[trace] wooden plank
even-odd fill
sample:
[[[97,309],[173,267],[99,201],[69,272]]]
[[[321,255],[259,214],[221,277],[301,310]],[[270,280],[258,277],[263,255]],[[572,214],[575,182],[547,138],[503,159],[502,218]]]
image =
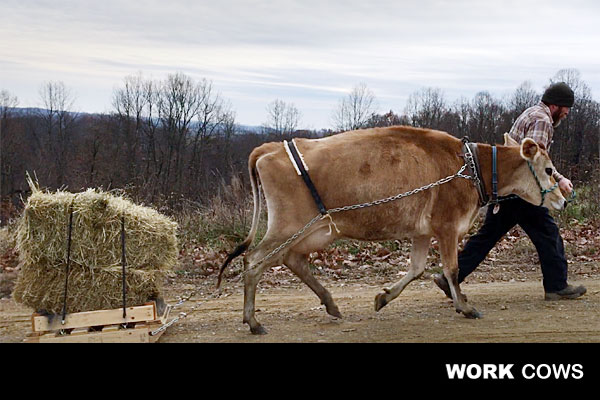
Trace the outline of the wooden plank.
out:
[[[44,316],[34,314],[32,317],[32,331],[37,332],[50,331],[63,329],[80,328],[94,326],[119,324],[137,322],[151,321],[156,319],[156,308],[154,303],[150,303],[146,305],[126,308],[126,318],[123,318],[123,309],[103,310],[75,313],[67,314],[65,320],[65,324],[61,324],[61,316],[56,315],[51,318]]]
[[[51,335],[45,335],[37,338],[36,342],[43,343],[150,343],[150,336],[147,329],[123,329],[109,332],[90,332],[86,334],[76,335],[61,335],[57,336]]]
[[[143,304],[150,307],[150,305],[154,306],[154,316],[153,320],[157,320],[158,318],[157,314],[158,310],[158,309],[155,302],[153,301]]]
[[[73,330],[70,334],[72,336],[87,334],[89,329],[89,328],[85,327],[87,328],[78,328]]]
[[[119,325],[111,325],[103,327],[102,332],[104,333],[109,332],[113,332],[119,330]]]
[[[168,318],[173,307],[174,306],[168,305],[167,306],[163,315],[159,318],[156,319],[160,319],[161,323],[163,324],[167,323]]]
[[[26,343],[38,343],[39,341],[39,336],[28,336],[24,338],[23,342]]]

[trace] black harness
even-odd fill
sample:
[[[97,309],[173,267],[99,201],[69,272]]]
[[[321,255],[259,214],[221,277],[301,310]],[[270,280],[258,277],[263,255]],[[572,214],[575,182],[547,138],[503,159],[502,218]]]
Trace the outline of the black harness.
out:
[[[517,196],[507,196],[500,198],[498,196],[498,191],[497,187],[498,183],[497,170],[497,149],[495,145],[492,145],[492,196],[490,200],[482,177],[478,155],[478,148],[477,143],[469,142],[469,138],[465,136],[462,140],[463,142],[463,156],[471,175],[474,179],[476,188],[479,196],[479,203],[480,207],[490,204],[494,204],[495,206],[494,211],[497,212],[499,201],[506,200],[510,198],[514,198]],[[471,155],[473,163],[470,163],[467,154]]]
[[[294,140],[292,139],[290,142],[284,141],[284,145],[289,152],[297,170],[301,176],[310,192],[319,210],[322,215],[327,215],[328,213],[327,209],[324,205],[320,197],[316,188],[309,175],[307,170],[304,166],[304,163],[298,151]]]
[[[482,179],[482,174],[480,168],[480,164],[478,156],[478,148],[477,143],[469,142],[469,138],[465,136],[462,140],[463,142],[463,157],[472,177],[474,178],[475,184],[479,197],[479,203],[480,207],[485,206],[489,201],[489,197],[486,190],[484,182]],[[470,154],[473,160],[473,163],[470,163],[466,155]]]

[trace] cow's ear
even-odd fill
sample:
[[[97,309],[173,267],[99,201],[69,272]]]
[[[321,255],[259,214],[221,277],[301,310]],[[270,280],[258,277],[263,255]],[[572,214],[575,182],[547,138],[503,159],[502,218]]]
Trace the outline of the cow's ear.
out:
[[[527,160],[532,161],[539,154],[540,150],[538,145],[535,141],[530,138],[525,138],[521,144],[521,156]]]
[[[510,137],[508,133],[504,133],[504,145],[507,146],[518,146],[519,144],[517,141]]]

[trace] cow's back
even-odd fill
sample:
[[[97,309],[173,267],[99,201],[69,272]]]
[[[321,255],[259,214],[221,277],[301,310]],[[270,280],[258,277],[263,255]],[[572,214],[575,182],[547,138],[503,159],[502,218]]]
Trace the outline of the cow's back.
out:
[[[309,169],[309,173],[326,207],[331,208],[367,203],[421,187],[457,172],[462,164],[460,140],[443,132],[407,127],[392,127],[353,131],[318,139],[295,139]],[[397,236],[402,233],[412,236],[415,232],[431,233],[431,220],[444,218],[451,219],[455,218],[451,209],[462,208],[460,202],[465,200],[457,199],[457,191],[465,191],[472,195],[473,191],[468,188],[469,182],[463,179],[456,179],[442,187],[437,187],[385,204],[335,214],[336,223],[345,237],[372,240],[382,240]],[[315,215],[317,209],[303,181],[296,173],[281,143],[271,143],[259,147],[255,152],[271,220],[285,219],[284,224],[297,225]],[[476,196],[468,196],[467,202],[476,201]]]

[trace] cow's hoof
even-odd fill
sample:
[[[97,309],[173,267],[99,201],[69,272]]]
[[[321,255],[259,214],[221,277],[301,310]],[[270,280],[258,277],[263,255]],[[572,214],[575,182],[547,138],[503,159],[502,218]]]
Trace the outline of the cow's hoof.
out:
[[[479,312],[474,308],[472,308],[471,311],[465,312],[464,311],[464,315],[466,318],[473,319],[478,319],[483,318],[483,314]]]
[[[259,325],[255,327],[250,327],[251,333],[255,335],[264,335],[268,333],[266,329],[261,326],[263,325]]]
[[[379,293],[375,298],[375,311],[378,311],[386,305],[388,304],[388,302],[386,298],[386,293]]]
[[[328,306],[326,304],[326,312],[330,315],[336,318],[342,319],[343,318],[342,315],[336,305]]]

